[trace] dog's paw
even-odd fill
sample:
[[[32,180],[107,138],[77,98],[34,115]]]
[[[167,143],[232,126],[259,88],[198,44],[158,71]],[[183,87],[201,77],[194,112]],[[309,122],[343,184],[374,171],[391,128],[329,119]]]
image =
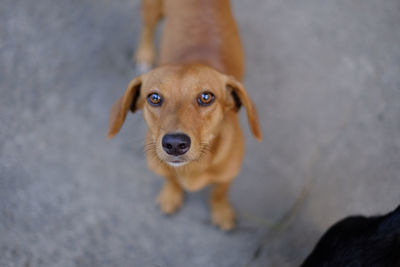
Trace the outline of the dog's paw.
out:
[[[222,229],[223,230],[227,231],[232,230],[235,226],[235,215],[234,211],[232,207],[228,202],[224,201],[225,202],[213,203],[212,202],[211,209],[211,215],[212,223],[216,225]]]
[[[142,74],[147,72],[151,70],[154,62],[155,62],[155,51],[153,46],[145,43],[141,43],[139,46],[137,51],[133,59],[136,66],[136,70],[135,71],[139,73],[137,74]]]
[[[152,65],[151,64],[142,62],[142,63],[139,62],[135,64],[135,73],[137,73],[139,75],[143,74],[151,70],[152,69]]]
[[[176,212],[180,207],[182,205],[183,199],[183,193],[181,189],[177,189],[169,185],[164,185],[157,198],[157,202],[159,206],[161,211],[166,214],[172,214]]]

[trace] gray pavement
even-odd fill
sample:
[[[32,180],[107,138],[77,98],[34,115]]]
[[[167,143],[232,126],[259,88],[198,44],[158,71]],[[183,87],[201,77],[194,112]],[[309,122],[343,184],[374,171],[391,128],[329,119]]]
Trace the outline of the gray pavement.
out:
[[[400,204],[400,2],[396,0],[377,1],[373,0],[298,1],[294,0],[234,1],[234,7],[246,52],[246,86],[258,108],[265,140],[260,145],[251,137],[243,113],[241,118],[246,134],[247,150],[242,170],[231,191],[231,198],[239,217],[237,230],[225,234],[210,225],[207,203],[208,189],[186,196],[185,205],[179,213],[169,218],[160,214],[154,200],[163,181],[147,169],[143,153],[145,126],[140,114],[130,115],[120,134],[110,142],[105,139],[109,109],[115,99],[121,95],[130,79],[135,75],[131,58],[139,35],[140,19],[138,1],[72,0],[1,0],[0,8],[0,266],[246,266],[297,266],[310,251],[318,238],[333,222],[349,214],[374,214],[387,212]]]

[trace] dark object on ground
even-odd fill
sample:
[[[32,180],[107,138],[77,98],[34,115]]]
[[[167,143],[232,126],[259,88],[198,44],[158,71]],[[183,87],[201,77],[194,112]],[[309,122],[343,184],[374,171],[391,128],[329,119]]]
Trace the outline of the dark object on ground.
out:
[[[317,244],[313,251],[301,266],[302,267],[322,266],[326,267],[333,266],[337,267],[346,266],[390,267],[400,266],[400,205],[397,209],[386,215],[382,216],[367,217],[361,216],[354,216],[343,219],[331,227],[323,236]]]

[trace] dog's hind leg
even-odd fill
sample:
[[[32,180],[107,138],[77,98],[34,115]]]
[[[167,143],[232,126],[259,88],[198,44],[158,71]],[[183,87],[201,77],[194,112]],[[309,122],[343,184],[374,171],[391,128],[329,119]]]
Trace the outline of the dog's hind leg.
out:
[[[134,58],[136,65],[137,71],[141,74],[150,70],[154,64],[155,58],[154,32],[159,20],[162,18],[162,0],[142,0],[142,26],[139,44],[136,51]]]

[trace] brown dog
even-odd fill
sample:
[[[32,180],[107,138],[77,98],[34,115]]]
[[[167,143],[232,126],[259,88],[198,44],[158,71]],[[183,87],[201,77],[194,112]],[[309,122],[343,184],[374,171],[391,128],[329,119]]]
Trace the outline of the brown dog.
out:
[[[244,150],[243,136],[238,121],[237,111],[242,104],[246,109],[251,130],[258,140],[262,139],[255,107],[240,82],[243,72],[243,53],[236,25],[230,10],[229,0],[143,0],[143,26],[140,43],[136,55],[137,64],[142,67],[151,66],[155,58],[154,54],[153,35],[157,22],[164,15],[166,19],[161,47],[160,66],[132,80],[125,93],[113,106],[110,117],[109,139],[118,133],[129,110],[134,111],[142,108],[144,118],[148,126],[146,149],[148,165],[156,174],[165,177],[166,181],[158,197],[160,208],[164,213],[171,214],[181,206],[183,198],[183,189],[190,191],[198,190],[210,184],[214,185],[210,198],[212,222],[225,230],[233,229],[235,220],[234,212],[228,200],[227,191],[233,179],[239,172]]]

